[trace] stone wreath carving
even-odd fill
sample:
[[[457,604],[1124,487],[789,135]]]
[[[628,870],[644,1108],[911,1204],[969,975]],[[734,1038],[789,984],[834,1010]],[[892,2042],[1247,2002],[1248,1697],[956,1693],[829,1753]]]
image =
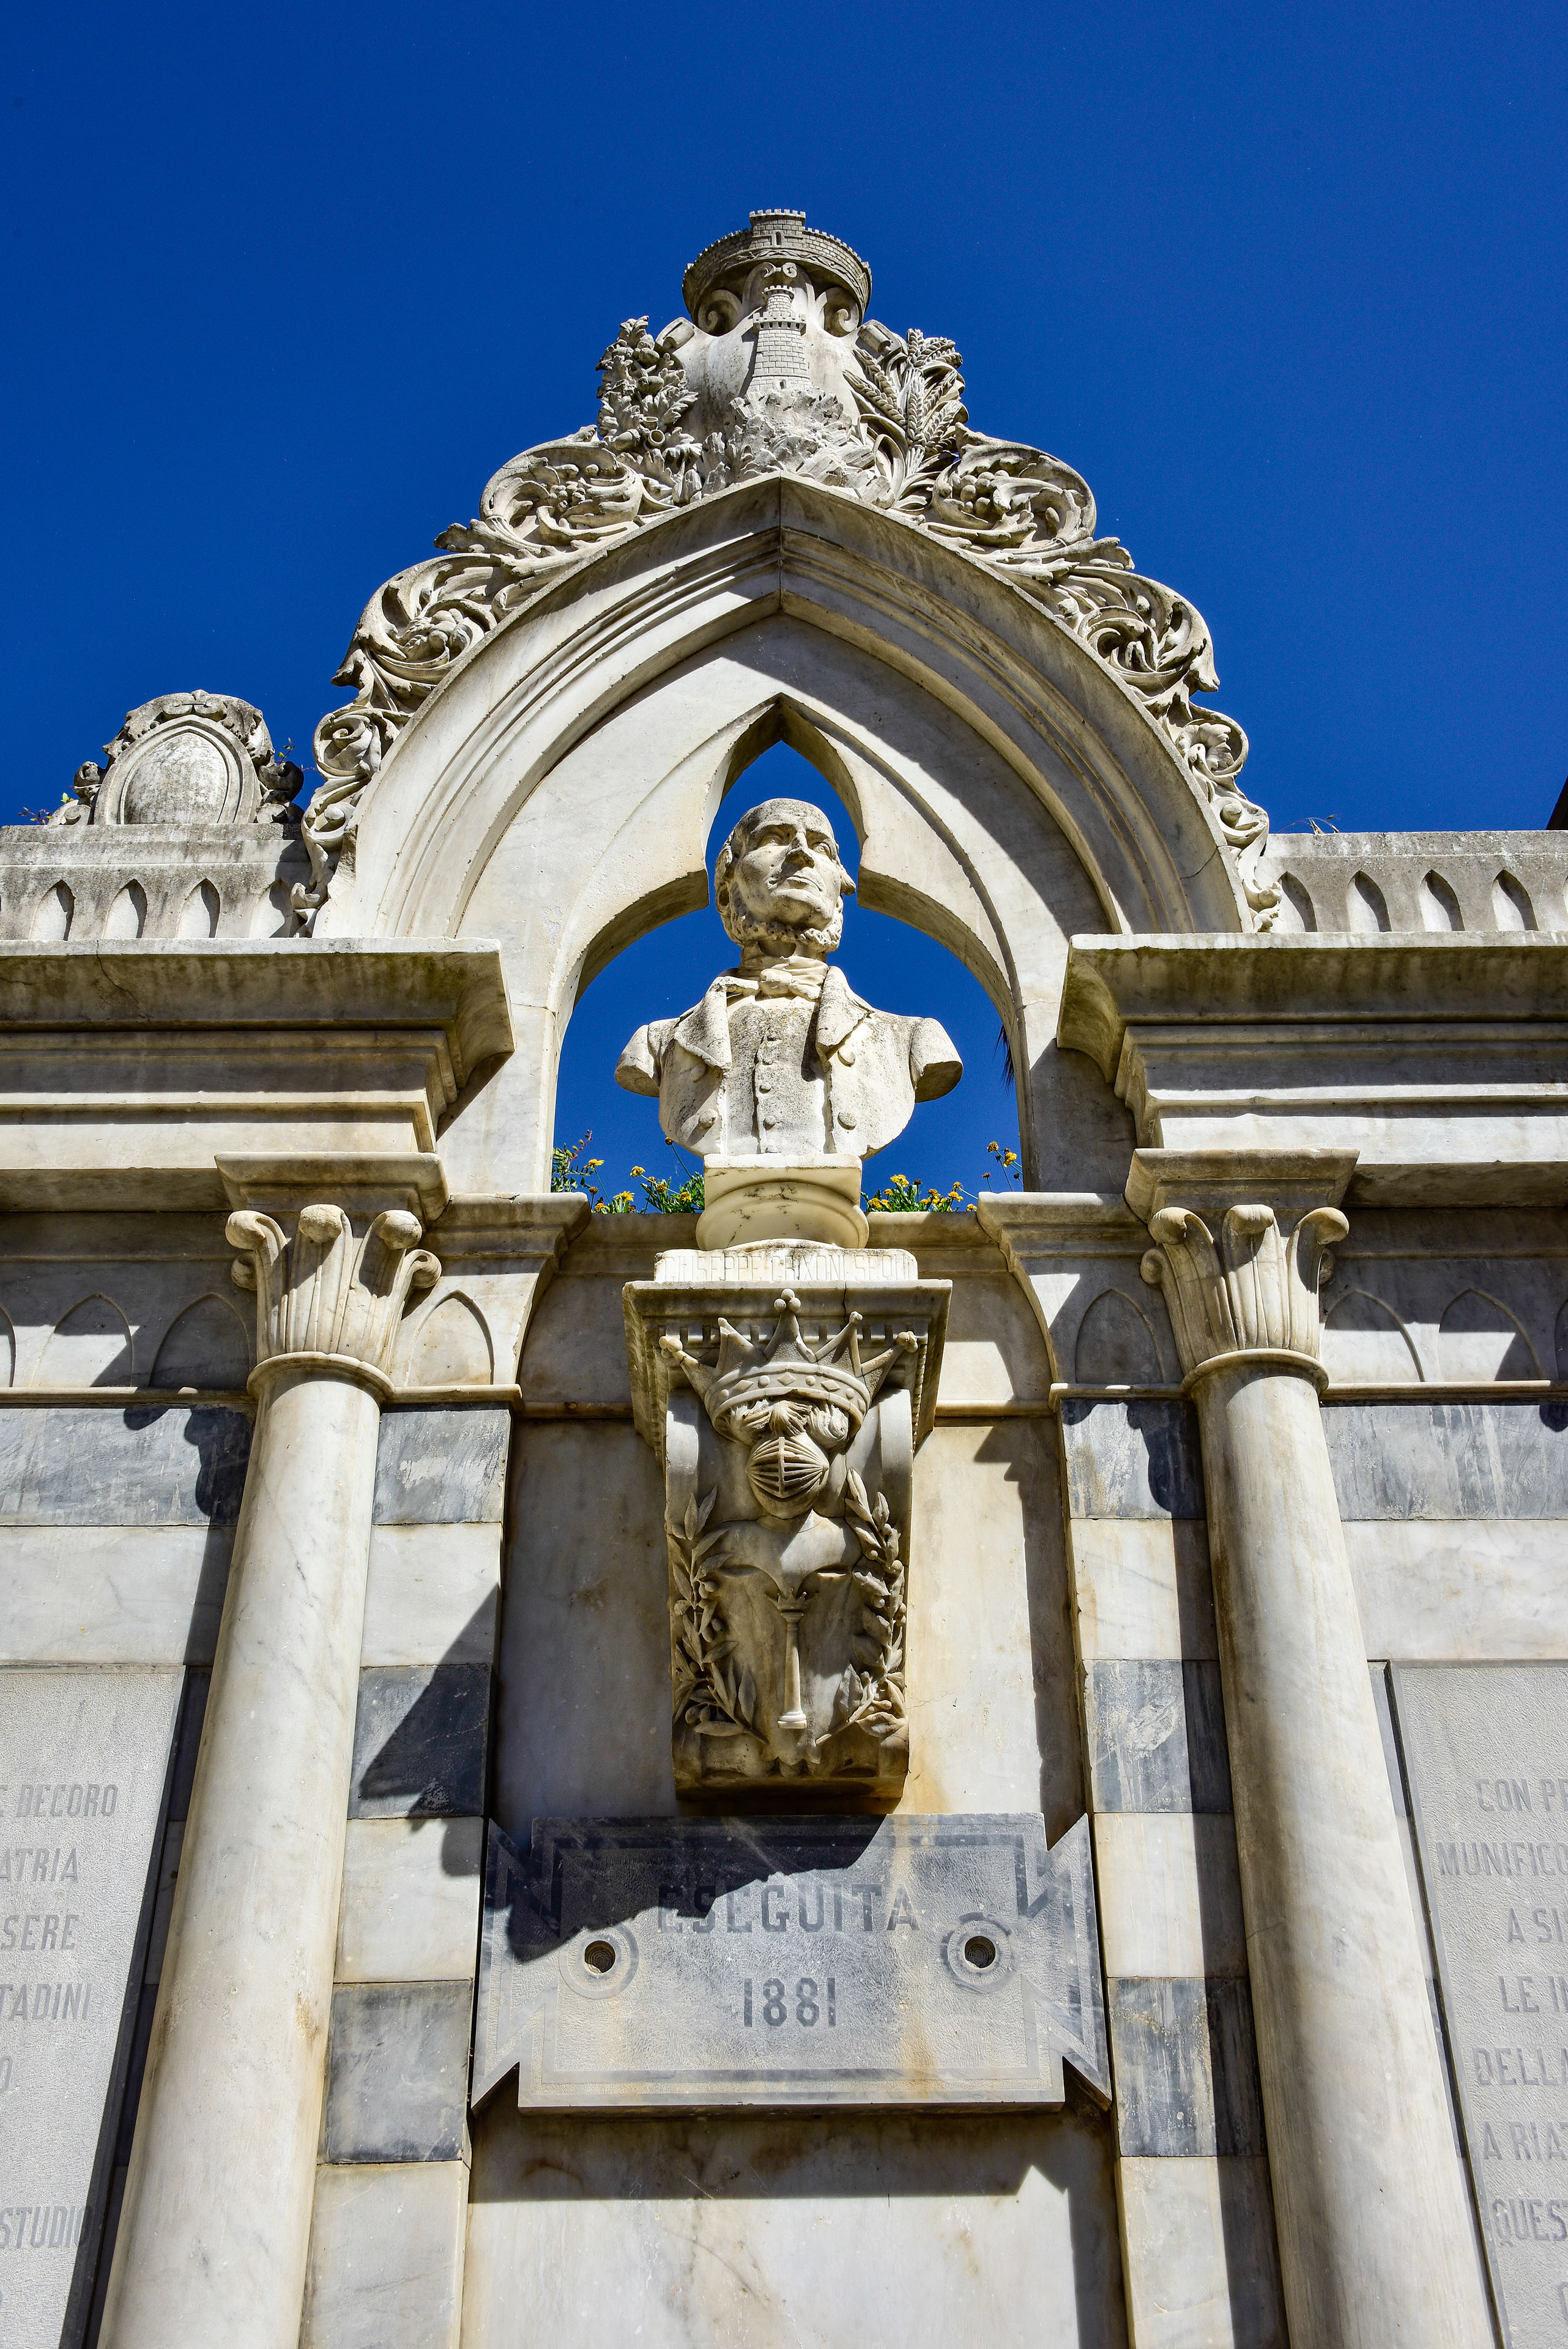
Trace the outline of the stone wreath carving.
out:
[[[670,1453],[666,1528],[670,1557],[673,1745],[677,1787],[688,1795],[761,1783],[895,1799],[907,1771],[909,1748],[904,1676],[910,1414],[906,1389],[877,1400],[889,1371],[919,1348],[914,1332],[901,1331],[877,1355],[862,1358],[859,1313],[815,1346],[801,1335],[799,1299],[788,1289],[774,1301],[779,1319],[764,1341],[720,1320],[717,1364],[706,1364],[668,1332],[659,1348],[693,1390],[708,1423],[709,1439]]]
[[[334,682],[354,689],[355,700],[322,718],[314,742],[323,781],[304,819],[314,877],[295,892],[296,910],[307,918],[325,901],[339,855],[350,852],[358,799],[403,726],[472,646],[568,566],[670,511],[768,472],[793,473],[848,492],[1000,570],[1064,625],[1140,698],[1210,801],[1237,865],[1256,928],[1272,926],[1280,890],[1256,874],[1269,820],[1238,786],[1248,740],[1237,721],[1192,700],[1218,685],[1209,628],[1189,601],[1137,572],[1116,539],[1097,537],[1094,496],[1075,471],[1041,450],[977,432],[969,426],[960,355],[952,341],[912,329],[901,336],[866,316],[871,272],[847,246],[783,211],[752,213],[750,227],[711,245],[685,272],[686,315],[654,336],[645,317],[625,323],[601,359],[597,421],[513,458],[485,486],[477,518],[438,537],[440,554],[396,575],[369,602]]]

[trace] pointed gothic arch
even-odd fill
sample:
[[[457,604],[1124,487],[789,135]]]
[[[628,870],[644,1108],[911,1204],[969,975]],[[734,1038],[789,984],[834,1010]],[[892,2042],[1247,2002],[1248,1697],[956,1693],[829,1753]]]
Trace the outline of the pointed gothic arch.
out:
[[[580,989],[625,944],[708,898],[703,851],[711,818],[727,787],[771,741],[785,740],[820,771],[849,809],[860,837],[862,903],[909,920],[958,954],[995,1001],[1019,1069],[1021,1141],[1034,1180],[1060,1084],[1088,1081],[1058,1067],[1054,1037],[1066,942],[1076,930],[1240,931],[1249,924],[1245,887],[1208,795],[1134,690],[1006,576],[839,492],[775,476],[675,512],[589,557],[475,643],[399,734],[359,800],[352,874],[340,870],[317,929],[324,934],[499,938],[522,1050],[494,1081],[488,1119],[466,1119],[453,1147],[477,1155],[455,1181],[493,1180],[499,1148],[515,1182],[545,1179],[560,1040]]]

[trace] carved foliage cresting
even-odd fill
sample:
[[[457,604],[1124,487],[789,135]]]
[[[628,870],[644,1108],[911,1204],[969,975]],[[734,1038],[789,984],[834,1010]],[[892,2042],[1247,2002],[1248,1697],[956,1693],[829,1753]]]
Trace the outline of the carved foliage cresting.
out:
[[[51,824],[199,824],[299,821],[291,804],[304,781],[300,767],[276,755],[261,711],[239,698],[194,690],[160,696],[130,711],[119,731],[105,748],[107,766],[84,761],[73,779],[74,796],[49,817]]]
[[[805,229],[802,216],[778,214],[729,240],[728,287],[709,288],[700,255],[684,285],[692,314],[651,335],[647,317],[626,321],[598,363],[600,390],[597,423],[515,456],[486,485],[476,518],[439,536],[440,555],[395,575],[366,606],[335,683],[354,689],[354,702],[322,718],[314,746],[324,781],[306,815],[315,879],[296,899],[304,915],[324,903],[338,855],[350,850],[358,797],[409,719],[462,657],[535,592],[597,548],[670,512],[768,472],[792,473],[850,493],[997,569],[1052,614],[1136,693],[1208,799],[1236,864],[1256,927],[1271,926],[1281,892],[1254,869],[1268,838],[1268,817],[1238,786],[1247,740],[1237,721],[1192,699],[1218,687],[1210,633],[1189,601],[1137,572],[1116,539],[1097,537],[1094,496],[1081,476],[1046,452],[971,429],[956,345],[912,327],[902,336],[862,315],[870,273],[839,241]]]
[[[860,1353],[861,1315],[814,1344],[801,1335],[799,1298],[786,1290],[774,1305],[779,1318],[766,1336],[753,1339],[721,1319],[716,1362],[705,1363],[669,1333],[659,1343],[697,1398],[672,1394],[666,1528],[670,1554],[673,1737],[677,1785],[688,1795],[747,1785],[895,1798],[907,1770],[909,1738],[905,1694],[906,1567],[912,1438],[908,1388],[885,1386],[914,1360],[919,1340],[906,1330],[869,1359]]]
[[[399,1323],[411,1292],[431,1288],[441,1273],[439,1259],[418,1245],[423,1236],[420,1219],[403,1209],[382,1212],[358,1238],[348,1214],[338,1206],[322,1204],[301,1209],[292,1241],[271,1216],[247,1209],[232,1214],[225,1227],[230,1244],[244,1252],[231,1273],[235,1285],[256,1295],[256,1356],[259,1363],[278,1356],[306,1353],[348,1357],[384,1378],[388,1373]]]
[[[1257,1350],[1283,1350],[1318,1361],[1321,1332],[1319,1288],[1325,1271],[1324,1250],[1347,1234],[1347,1219],[1334,1207],[1314,1206],[1282,1231],[1272,1206],[1247,1202],[1229,1208],[1220,1221],[1218,1239],[1196,1212],[1176,1206],[1164,1206],[1151,1217],[1148,1228],[1158,1245],[1141,1259],[1143,1279],[1164,1291],[1184,1371],[1189,1373],[1218,1356]]]

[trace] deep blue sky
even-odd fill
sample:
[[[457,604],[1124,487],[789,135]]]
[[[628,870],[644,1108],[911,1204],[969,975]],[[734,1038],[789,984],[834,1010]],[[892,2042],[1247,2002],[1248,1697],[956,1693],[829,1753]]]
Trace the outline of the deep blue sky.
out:
[[[1225,707],[1252,737],[1247,782],[1282,829],[1542,824],[1568,771],[1565,187],[1568,14],[1560,6],[949,6],[488,8],[394,5],[156,10],[63,5],[18,12],[0,70],[7,253],[5,500],[12,688],[0,818],[52,802],[135,701],[192,683],[258,700],[278,742],[306,743],[361,603],[448,523],[472,515],[484,479],[515,450],[592,419],[596,358],[624,316],[675,315],[682,264],[758,203],[798,203],[872,263],[875,315],[959,341],[976,425],[1045,446],[1079,469],[1140,565],[1193,597],[1215,631]]]

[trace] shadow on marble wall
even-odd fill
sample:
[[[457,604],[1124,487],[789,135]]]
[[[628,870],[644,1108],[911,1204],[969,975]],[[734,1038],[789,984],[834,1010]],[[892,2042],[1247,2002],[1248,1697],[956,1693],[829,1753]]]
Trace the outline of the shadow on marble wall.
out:
[[[739,2301],[754,2323],[760,2299],[786,2332],[794,2305],[812,2311],[814,2339],[863,2338],[876,2302],[906,2339],[978,2339],[987,2333],[983,2302],[1033,2310],[1029,2337],[1073,2339],[1080,2349],[1123,2349],[1126,2338],[1113,2180],[1113,2127],[1069,2074],[1065,2107],[1053,2113],[761,2115],[650,2117],[519,2115],[504,2091],[474,2117],[469,2293],[475,2304],[504,2300],[545,2250],[579,2241],[607,2303],[660,2288],[656,2270],[670,2267],[665,2288],[690,2321],[695,2293],[718,2315],[720,2301]],[[562,2339],[587,2339],[579,2311],[559,2310]],[[1058,2205],[1061,2221],[1041,2230],[1040,2189]],[[876,2242],[900,2272],[877,2271]],[[857,2214],[835,2203],[878,2214],[871,2234]],[[670,2208],[687,2206],[689,2227]]]

